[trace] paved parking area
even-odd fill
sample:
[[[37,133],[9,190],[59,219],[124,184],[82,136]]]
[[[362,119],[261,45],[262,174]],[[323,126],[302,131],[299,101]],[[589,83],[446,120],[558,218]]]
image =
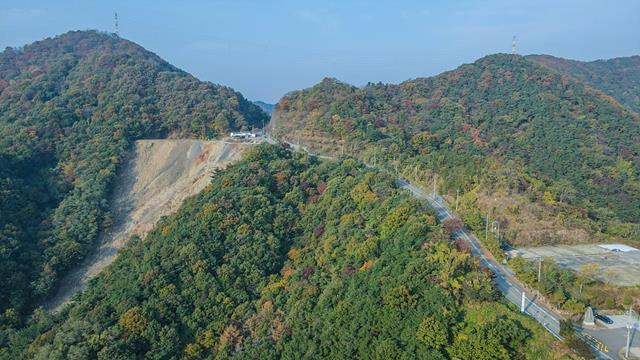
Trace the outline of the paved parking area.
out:
[[[581,267],[587,264],[598,264],[599,269],[595,276],[598,279],[604,282],[620,286],[631,286],[640,285],[640,250],[628,247],[624,247],[626,251],[616,251],[602,247],[598,244],[591,244],[587,245],[569,245],[549,246],[515,249],[510,252],[510,256],[521,256],[527,259],[535,259],[541,257],[549,257],[554,259],[560,266],[574,270],[579,271]]]
[[[599,320],[597,320],[597,325],[607,329],[611,329],[624,328],[626,329],[626,325],[628,320],[628,316],[626,315],[607,315],[613,322],[613,324],[607,324]],[[637,319],[634,323],[634,324],[637,323]]]

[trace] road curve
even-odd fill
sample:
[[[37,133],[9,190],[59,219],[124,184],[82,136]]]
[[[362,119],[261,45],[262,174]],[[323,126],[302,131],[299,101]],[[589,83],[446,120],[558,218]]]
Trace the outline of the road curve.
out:
[[[463,228],[453,233],[454,239],[465,241],[471,248],[472,255],[478,257],[482,265],[490,269],[495,275],[493,279],[497,289],[502,293],[504,297],[522,310],[522,299],[524,294],[525,300],[523,312],[532,317],[557,338],[561,340],[560,331],[560,321],[562,317],[536,301],[536,296],[527,290],[513,275],[512,271],[505,267],[493,258],[483,247],[479,241],[470,231],[463,227]],[[411,192],[414,197],[428,201],[429,205],[435,210],[438,221],[442,223],[449,219],[459,219],[451,210],[441,196],[432,192],[428,194],[420,188],[403,179],[396,179],[396,185]],[[600,350],[588,342],[592,347],[598,359],[611,360],[620,358],[615,354],[609,354]]]
[[[471,246],[471,252],[473,256],[479,257],[480,263],[490,269],[495,275],[493,279],[497,289],[502,293],[504,297],[519,308],[524,308],[523,312],[532,317],[559,340],[564,340],[560,335],[560,316],[536,301],[536,296],[525,290],[524,286],[514,277],[512,272],[494,259],[482,246],[477,238],[465,228],[453,233],[454,239],[461,239]],[[397,178],[396,185],[411,192],[415,198],[426,200],[435,211],[439,222],[441,223],[448,219],[459,219],[456,215],[452,212],[442,197],[435,193],[428,194],[420,188],[409,183],[406,179]],[[279,140],[268,135],[263,139],[269,144],[285,143],[292,147],[294,151],[305,152],[312,156],[328,160],[336,160],[335,157],[325,155],[315,154],[306,147]],[[578,334],[591,346],[598,360],[623,360],[614,353],[608,355],[608,348],[605,353],[597,347],[582,334]],[[523,293],[525,300],[524,307],[522,303]],[[373,167],[368,164],[364,163],[369,168]]]

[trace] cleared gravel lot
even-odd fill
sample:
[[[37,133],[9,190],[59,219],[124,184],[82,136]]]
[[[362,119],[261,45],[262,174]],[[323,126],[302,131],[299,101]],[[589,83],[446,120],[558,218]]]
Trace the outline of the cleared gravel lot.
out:
[[[631,286],[640,285],[640,250],[624,251],[614,251],[601,247],[600,244],[590,244],[588,245],[569,245],[549,246],[515,249],[510,252],[510,256],[521,256],[527,259],[535,259],[541,256],[546,257],[553,258],[560,266],[574,270],[579,270],[583,265],[595,263],[599,265],[599,270],[595,276],[598,279],[611,284],[621,286]]]

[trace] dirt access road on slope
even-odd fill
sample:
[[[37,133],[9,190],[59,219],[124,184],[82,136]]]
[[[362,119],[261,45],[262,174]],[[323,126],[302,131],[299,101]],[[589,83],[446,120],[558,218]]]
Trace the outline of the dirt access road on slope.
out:
[[[175,212],[186,198],[199,193],[210,181],[211,174],[214,169],[223,167],[239,158],[251,145],[250,143],[227,143],[220,141],[181,140],[142,140],[137,142],[119,176],[111,203],[114,225],[110,231],[101,235],[99,239],[99,245],[82,264],[62,278],[56,294],[45,303],[45,309],[50,312],[58,312],[77,293],[85,288],[89,281],[115,260],[117,253],[133,235],[144,237],[161,217]]]

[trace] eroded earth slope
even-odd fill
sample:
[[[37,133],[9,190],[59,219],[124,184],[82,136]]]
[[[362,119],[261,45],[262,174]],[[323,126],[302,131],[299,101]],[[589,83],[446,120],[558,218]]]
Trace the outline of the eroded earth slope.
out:
[[[119,249],[134,235],[144,237],[161,217],[175,212],[186,198],[200,192],[210,181],[211,174],[214,169],[222,167],[239,158],[251,145],[242,143],[228,143],[221,141],[184,140],[141,140],[136,142],[135,147],[120,175],[114,193],[112,213],[114,217],[114,224],[110,231],[100,236],[99,246],[82,265],[72,271],[61,280],[57,293],[45,304],[45,308],[52,312],[60,310],[76,292],[83,290],[87,283],[114,260]]]

